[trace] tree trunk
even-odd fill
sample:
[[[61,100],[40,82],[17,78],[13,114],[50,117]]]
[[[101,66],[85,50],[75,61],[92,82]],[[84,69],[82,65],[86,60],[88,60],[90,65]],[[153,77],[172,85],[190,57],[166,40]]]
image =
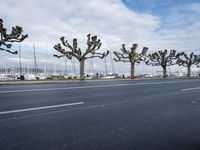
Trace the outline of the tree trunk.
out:
[[[85,60],[83,59],[84,60],[80,60],[80,80],[84,80],[84,64]]]
[[[134,79],[135,77],[135,63],[132,63],[131,61],[131,79]]]
[[[167,78],[167,67],[165,65],[163,68],[163,78]]]
[[[188,66],[187,69],[187,77],[190,77],[191,73],[191,66]]]

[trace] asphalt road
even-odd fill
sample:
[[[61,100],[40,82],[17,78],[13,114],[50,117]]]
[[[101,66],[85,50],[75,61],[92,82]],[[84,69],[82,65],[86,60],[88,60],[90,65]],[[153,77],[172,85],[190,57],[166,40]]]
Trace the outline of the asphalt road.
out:
[[[135,81],[131,80],[95,81],[80,81],[64,83],[13,85],[0,85],[0,150],[200,150],[200,79],[181,79],[177,80],[145,80]]]

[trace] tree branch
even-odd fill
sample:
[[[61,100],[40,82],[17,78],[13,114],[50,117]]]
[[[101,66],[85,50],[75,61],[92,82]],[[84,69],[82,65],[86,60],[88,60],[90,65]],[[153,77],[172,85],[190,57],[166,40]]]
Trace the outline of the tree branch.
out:
[[[7,47],[5,48],[9,48],[7,49],[6,49],[2,48],[0,49],[6,51],[13,54],[17,54],[17,51],[13,52],[9,50],[8,50],[10,47],[11,49],[12,44],[10,43],[17,42],[21,42],[25,39],[28,38],[28,34],[24,35],[22,35],[23,30],[22,27],[18,26],[12,27],[12,29],[11,33],[7,33],[7,29],[5,27],[4,29],[3,21],[0,17],[0,46],[4,45],[5,46]]]
[[[115,51],[113,52],[116,57],[117,58],[112,59],[118,62],[120,61],[125,62],[131,62],[133,63],[143,61],[143,59],[141,59],[145,56],[148,49],[147,47],[144,47],[141,53],[136,53],[136,50],[138,46],[138,44],[133,44],[131,48],[129,49],[131,50],[127,50],[124,43],[123,45],[122,43],[122,48],[120,49],[122,52],[122,53]]]
[[[188,55],[186,53],[182,53],[184,54],[178,56],[177,64],[179,64],[181,66],[187,67],[193,65],[198,65],[200,62],[200,55],[195,55],[193,52]]]
[[[96,53],[92,54],[93,55],[89,57],[85,57],[85,59],[88,59],[96,57],[103,59],[105,57],[109,54],[109,53],[108,49],[106,53],[105,52],[103,53]]]
[[[62,44],[59,43],[55,45],[54,44],[54,49],[55,49],[59,52],[64,55],[68,58],[71,59],[73,57],[74,57],[80,61],[82,60],[91,58],[96,57],[101,58],[101,59],[108,55],[108,51],[107,53],[96,53],[97,50],[100,49],[101,45],[100,39],[97,39],[97,36],[92,36],[92,38],[90,34],[88,34],[87,37],[87,43],[88,47],[84,53],[82,52],[80,48],[78,48],[78,42],[76,38],[73,39],[73,44],[69,44],[69,42],[63,37],[60,38]],[[68,50],[69,48],[68,52],[65,48],[64,49],[61,45],[61,44],[66,47]],[[89,54],[91,54],[93,55],[89,57],[85,57]]]
[[[15,50],[14,52],[7,49],[1,48],[0,49],[0,50],[8,52],[12,54],[18,54],[17,50],[16,52]]]

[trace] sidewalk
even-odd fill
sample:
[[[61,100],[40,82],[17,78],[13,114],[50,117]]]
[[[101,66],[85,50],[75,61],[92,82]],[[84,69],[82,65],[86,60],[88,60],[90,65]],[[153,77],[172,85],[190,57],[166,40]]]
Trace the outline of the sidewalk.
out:
[[[164,79],[162,78],[136,78],[134,79],[100,79],[90,80],[92,79],[78,80],[79,79],[75,80],[26,80],[20,81],[22,80],[16,80],[0,81],[0,85],[9,85],[14,84],[12,85],[21,84],[42,84],[59,83],[67,83],[78,82],[82,82],[87,81],[92,82],[113,81],[120,80],[118,81],[133,80],[162,80]],[[178,77],[174,78],[172,77],[168,77],[170,78],[166,78],[163,80],[177,79],[200,79],[200,77],[189,77],[191,78],[183,77]]]

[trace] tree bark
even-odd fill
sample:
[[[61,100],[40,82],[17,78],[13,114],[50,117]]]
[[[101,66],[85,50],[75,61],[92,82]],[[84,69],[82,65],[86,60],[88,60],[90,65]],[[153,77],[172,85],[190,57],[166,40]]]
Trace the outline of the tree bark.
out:
[[[191,75],[191,66],[188,66],[187,69],[187,77],[190,77]]]
[[[84,80],[84,66],[85,60],[83,59],[84,60],[80,60],[80,80]]]
[[[131,79],[134,79],[135,77],[135,63],[132,63],[131,61]]]
[[[167,78],[167,67],[165,65],[163,68],[163,78]]]

